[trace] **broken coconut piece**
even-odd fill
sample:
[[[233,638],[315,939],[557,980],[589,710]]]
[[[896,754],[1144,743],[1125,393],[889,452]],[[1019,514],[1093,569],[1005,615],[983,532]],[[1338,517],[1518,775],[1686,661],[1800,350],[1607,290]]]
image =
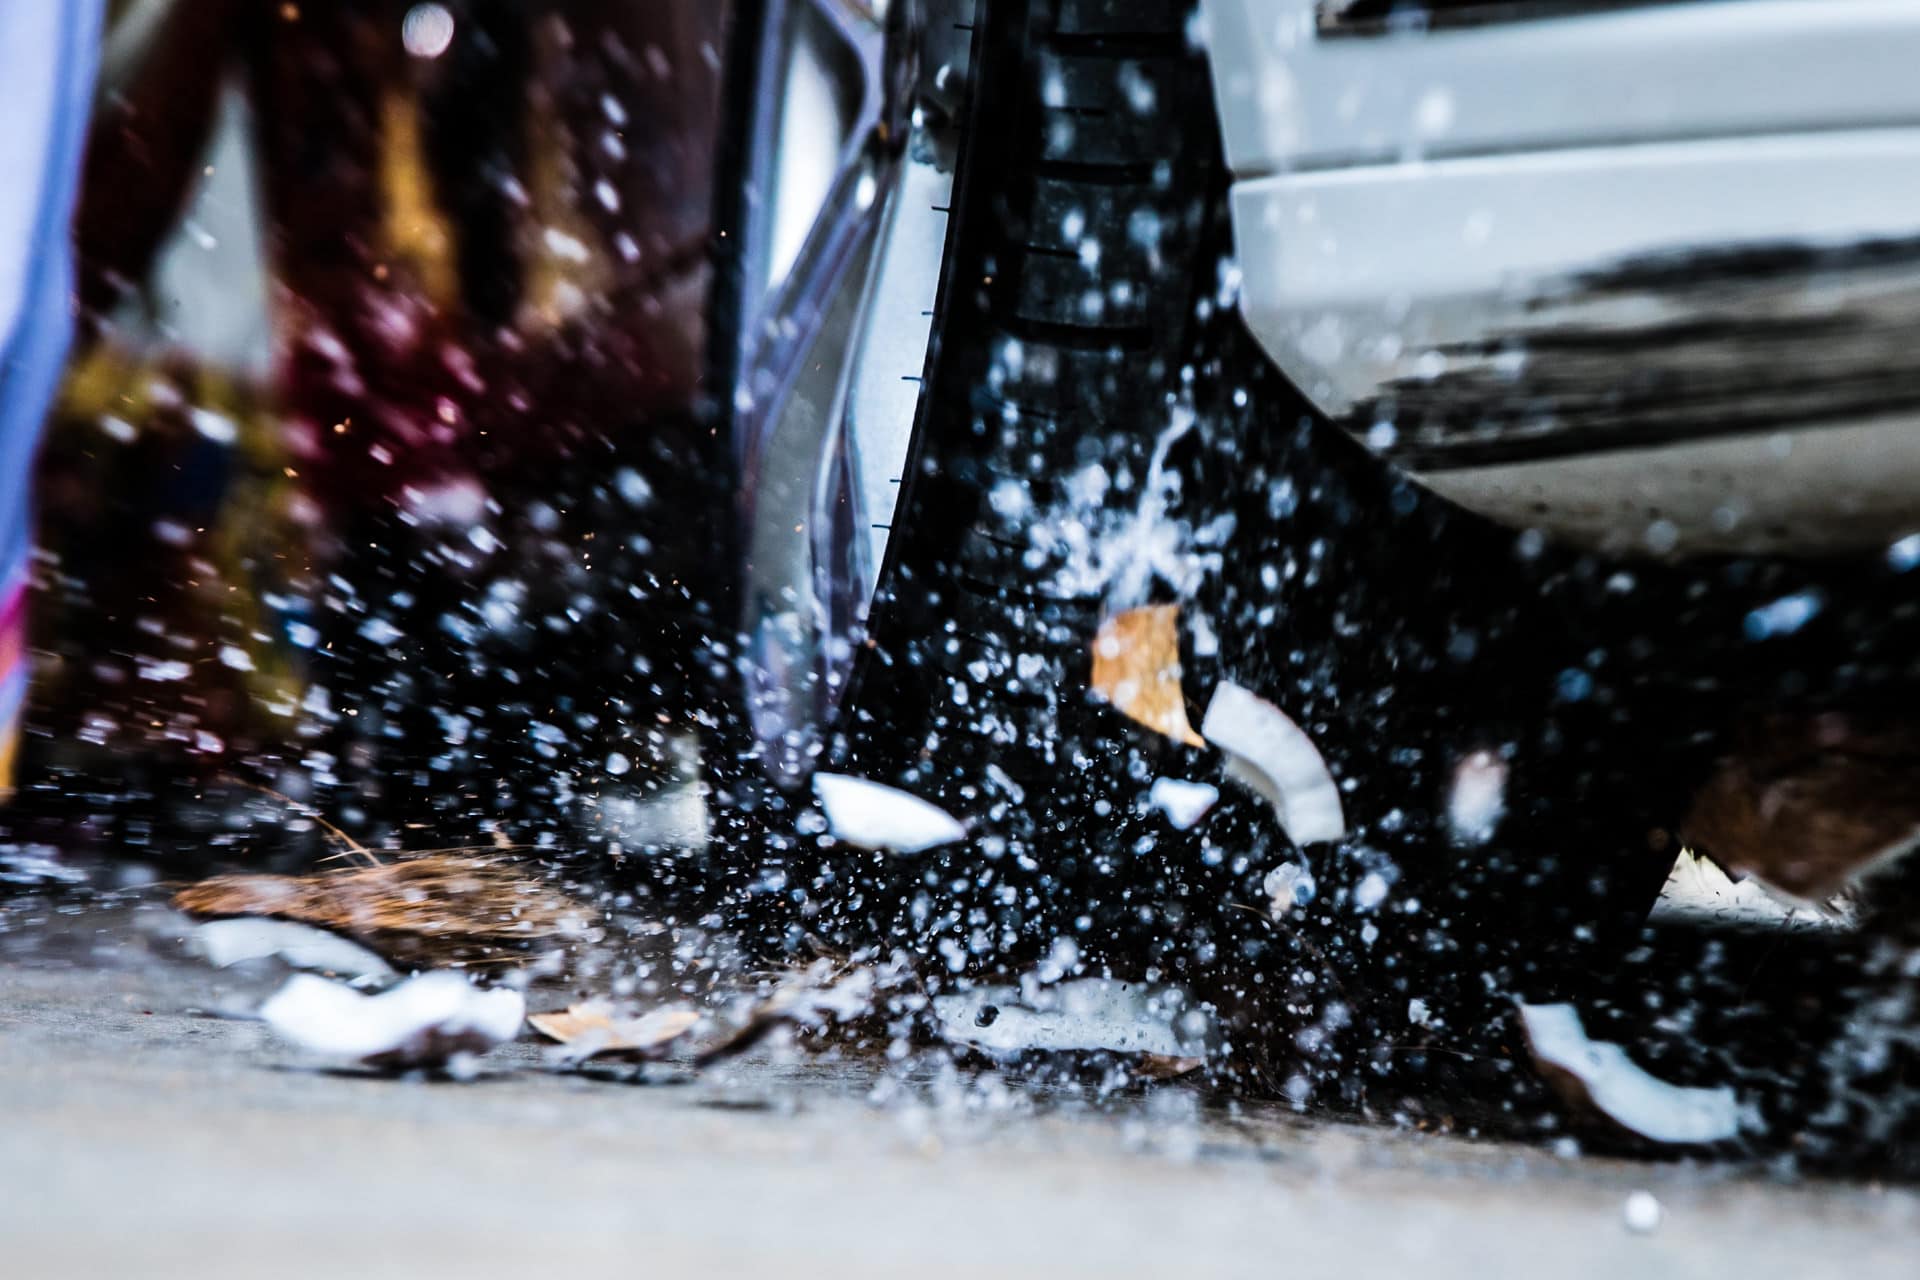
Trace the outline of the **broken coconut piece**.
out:
[[[1202,722],[1201,734],[1227,755],[1228,773],[1271,802],[1290,840],[1297,846],[1342,839],[1347,833],[1339,790],[1320,753],[1303,729],[1270,702],[1232,683],[1224,682],[1215,689]]]
[[[352,980],[396,977],[394,969],[375,952],[339,935],[301,923],[264,917],[240,917],[207,921],[190,930],[186,940],[189,949],[220,969],[252,960],[276,957],[294,968],[328,973]]]
[[[1148,800],[1150,806],[1162,812],[1176,829],[1187,830],[1196,825],[1218,800],[1219,790],[1210,784],[1192,782],[1160,776],[1154,780],[1149,789]]]
[[[1101,622],[1093,639],[1091,687],[1123,715],[1174,740],[1197,747],[1205,744],[1192,728],[1187,715],[1180,679],[1178,605],[1162,604],[1125,609]]]
[[[377,995],[366,995],[349,986],[306,974],[296,974],[260,1008],[260,1017],[279,1035],[312,1052],[374,1066],[401,1068],[442,1066],[456,1054],[481,1054],[516,1037],[524,1018],[525,1002],[521,992],[505,988],[481,989],[456,972],[438,971],[419,975]]]
[[[575,1004],[560,1012],[530,1015],[527,1020],[536,1031],[568,1047],[570,1059],[583,1060],[600,1056],[652,1057],[657,1056],[700,1021],[700,1013],[685,1008],[658,1008],[633,1018],[617,1018],[608,1002],[595,1000]]]
[[[936,1032],[944,1039],[1000,1056],[1031,1051],[1105,1051],[1151,1055],[1167,1060],[1203,1056],[1211,1019],[1189,1005],[1185,993],[1176,988],[1104,978],[1083,978],[1028,990],[1012,986],[979,986],[965,992],[935,996],[931,1003]]]
[[[1739,1107],[1731,1087],[1705,1088],[1678,1086],[1656,1078],[1632,1061],[1620,1045],[1589,1039],[1572,1004],[1522,1005],[1519,1009],[1529,1045],[1541,1073],[1570,1105],[1592,1108],[1629,1131],[1656,1142],[1674,1144],[1706,1144],[1734,1138],[1739,1130]]]
[[[815,773],[812,783],[833,835],[843,842],[862,848],[904,853],[917,853],[936,846],[966,840],[967,832],[960,822],[939,807],[899,789],[865,779],[828,773]]]
[[[1712,860],[1682,846],[1650,914],[1652,921],[1682,921],[1694,926],[1741,928],[1770,928],[1848,932],[1857,928],[1855,905],[1846,894],[1815,903],[1802,902],[1771,890],[1755,877],[1735,881]]]

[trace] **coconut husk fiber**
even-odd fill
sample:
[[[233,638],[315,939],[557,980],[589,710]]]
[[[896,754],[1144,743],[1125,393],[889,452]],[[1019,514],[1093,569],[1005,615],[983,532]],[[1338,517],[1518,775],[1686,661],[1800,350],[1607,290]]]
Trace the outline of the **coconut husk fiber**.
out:
[[[436,852],[397,857],[392,861],[330,869],[309,875],[231,875],[209,878],[178,891],[172,900],[178,909],[202,917],[263,916],[292,920],[348,935],[393,960],[416,965],[445,966],[513,963],[558,945],[589,940],[599,936],[597,912],[529,874],[509,858],[497,854]]]

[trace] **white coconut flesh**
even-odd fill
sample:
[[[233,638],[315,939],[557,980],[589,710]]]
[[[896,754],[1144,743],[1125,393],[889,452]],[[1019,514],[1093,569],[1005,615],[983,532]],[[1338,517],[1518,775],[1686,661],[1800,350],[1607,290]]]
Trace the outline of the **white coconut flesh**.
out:
[[[349,986],[306,974],[296,974],[260,1008],[260,1017],[278,1034],[312,1052],[355,1061],[377,1061],[395,1065],[437,1065],[460,1053],[479,1054],[516,1037],[524,1019],[525,1001],[520,991],[476,988],[461,974],[440,970],[416,976],[378,995],[366,995]]]
[[[1086,978],[1026,990],[1012,986],[985,986],[932,998],[937,1033],[951,1042],[966,1044],[997,1056],[1031,1051],[1103,1051],[1151,1054],[1171,1058],[1205,1054],[1208,1016],[1190,1006],[1183,991],[1105,978]]]
[[[1275,705],[1239,686],[1225,682],[1215,688],[1201,725],[1201,736],[1225,753],[1228,773],[1272,804],[1289,839],[1297,846],[1340,840],[1347,832],[1339,789],[1318,749],[1304,730]]]
[[[376,953],[339,935],[297,922],[265,917],[235,917],[209,921],[195,927],[187,937],[188,947],[216,967],[223,968],[259,959],[276,958],[295,968],[335,974],[348,979],[390,979],[397,976],[391,966]]]
[[[1218,789],[1208,784],[1191,782],[1173,778],[1159,777],[1152,782],[1148,795],[1149,806],[1161,812],[1176,829],[1187,830],[1196,825],[1218,800]]]
[[[899,789],[865,779],[828,773],[815,773],[812,785],[834,837],[856,847],[907,854],[965,840],[968,832],[960,822],[939,807]]]
[[[1619,1125],[1652,1141],[1674,1144],[1703,1144],[1727,1140],[1737,1135],[1740,1125],[1739,1105],[1731,1087],[1705,1088],[1679,1086],[1659,1079],[1631,1060],[1621,1045],[1589,1039],[1577,1011],[1569,1004],[1520,1006],[1521,1016],[1533,1054],[1545,1067],[1556,1069],[1576,1081],[1594,1107]]]

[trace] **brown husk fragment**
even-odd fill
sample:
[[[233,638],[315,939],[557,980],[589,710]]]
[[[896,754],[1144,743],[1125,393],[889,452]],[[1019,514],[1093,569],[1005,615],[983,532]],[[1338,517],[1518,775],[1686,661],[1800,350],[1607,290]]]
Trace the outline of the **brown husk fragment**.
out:
[[[1190,724],[1181,687],[1178,629],[1179,607],[1170,603],[1132,608],[1113,614],[1101,623],[1092,642],[1092,688],[1124,715],[1172,739],[1197,748],[1206,744]]]
[[[234,875],[209,878],[179,891],[172,900],[177,908],[198,916],[268,916],[298,921],[355,937],[391,959],[434,966],[489,964],[524,960],[529,952],[560,943],[589,940],[598,935],[594,911],[518,868],[512,860],[498,855],[442,852],[404,856],[387,863],[339,868],[304,876]]]
[[[1681,827],[1681,840],[1738,876],[1752,876],[1778,891],[1808,902],[1821,902],[1845,891],[1861,877],[1915,846],[1920,836],[1920,735],[1904,722],[1860,715],[1826,713],[1808,716],[1773,715],[1745,727],[1735,745],[1696,794]]]
[[[1205,1066],[1206,1058],[1198,1056],[1174,1056],[1152,1053],[1145,1053],[1138,1056],[1131,1069],[1132,1074],[1139,1079],[1151,1081],[1164,1081],[1178,1078],[1192,1073]]]

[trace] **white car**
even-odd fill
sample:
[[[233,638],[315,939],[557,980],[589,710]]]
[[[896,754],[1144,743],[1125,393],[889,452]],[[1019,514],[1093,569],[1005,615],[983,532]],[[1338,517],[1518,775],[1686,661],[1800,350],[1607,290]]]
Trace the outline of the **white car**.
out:
[[[1233,192],[1243,311],[1263,347],[1318,408],[1444,496],[1507,521],[1624,552],[1801,551],[1882,546],[1914,530],[1920,459],[1912,340],[1920,241],[1920,9],[1901,0],[1756,0],[1704,3],[1641,0],[1406,3],[1206,0],[1210,51]]]

